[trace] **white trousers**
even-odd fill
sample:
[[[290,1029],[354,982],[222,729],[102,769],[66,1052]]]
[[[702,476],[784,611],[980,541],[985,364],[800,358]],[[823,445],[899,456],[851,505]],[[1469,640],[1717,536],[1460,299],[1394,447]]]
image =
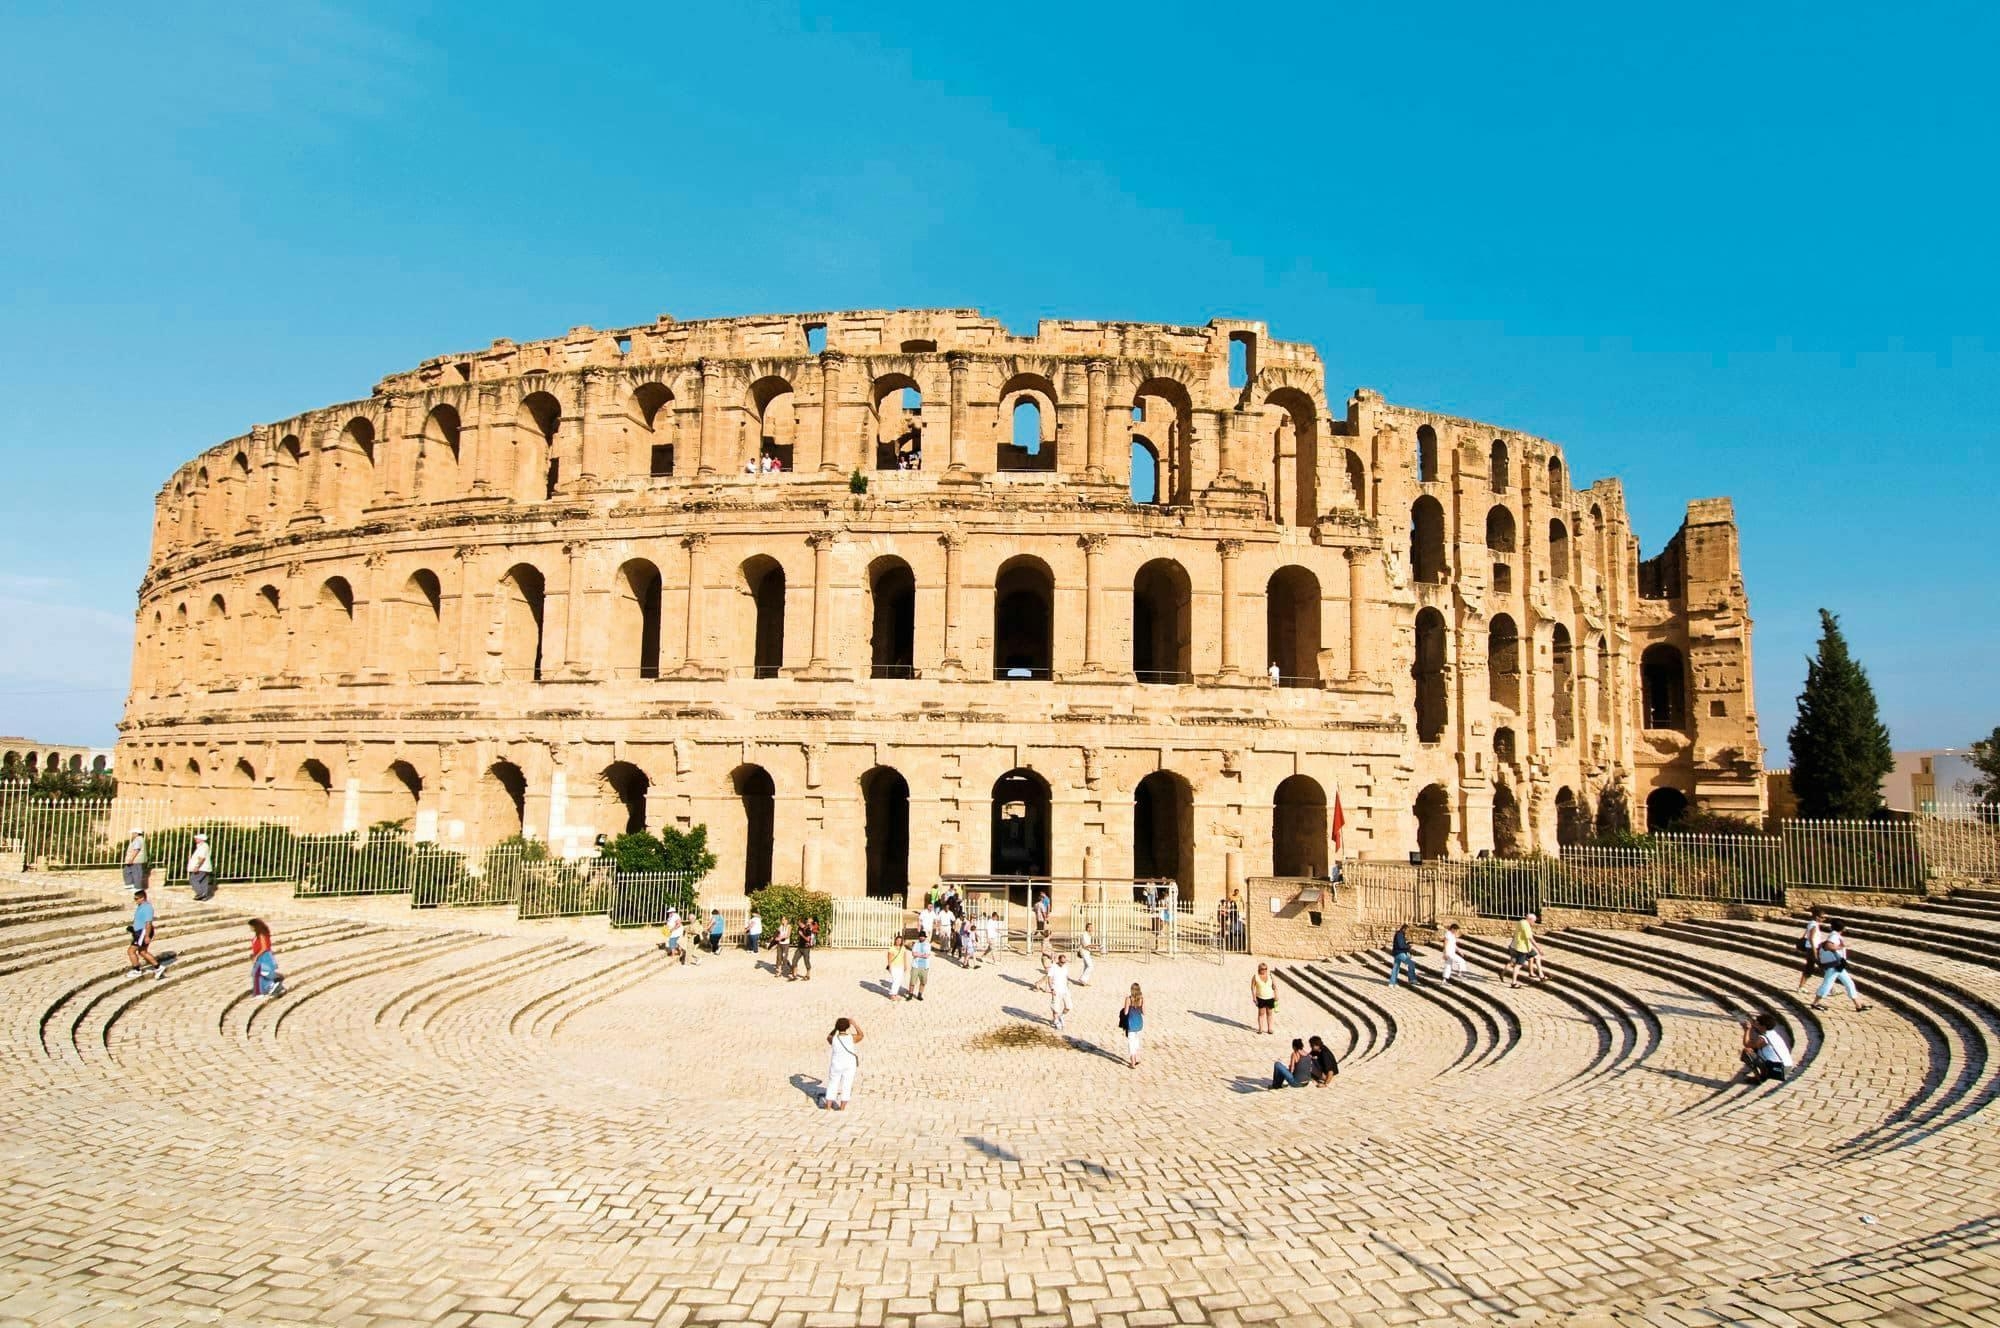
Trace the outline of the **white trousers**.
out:
[[[830,1103],[845,1103],[850,1100],[855,1078],[856,1071],[852,1068],[837,1070],[829,1068],[825,1098]]]

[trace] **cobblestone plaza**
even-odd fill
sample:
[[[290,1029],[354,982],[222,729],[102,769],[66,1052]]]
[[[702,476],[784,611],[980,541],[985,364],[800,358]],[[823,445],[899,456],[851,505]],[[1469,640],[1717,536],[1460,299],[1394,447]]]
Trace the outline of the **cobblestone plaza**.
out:
[[[811,983],[786,983],[739,951],[672,968],[652,946],[460,915],[436,926],[360,902],[296,905],[247,886],[206,911],[173,894],[162,907],[162,949],[179,952],[165,982],[127,976],[119,946],[126,901],[112,885],[18,876],[0,898],[6,1094],[0,1096],[0,1324],[431,1324],[488,1328],[569,1323],[1001,1324],[1332,1323],[1806,1324],[1999,1322],[1991,1046],[2000,1033],[2000,917],[1982,900],[1849,916],[1866,1013],[1796,1003],[1787,924],[1746,920],[1548,937],[1549,986],[1506,990],[1477,944],[1471,985],[1389,989],[1375,955],[1285,969],[1275,1038],[1250,1031],[1249,960],[1105,958],[1059,1038],[1025,955],[970,972],[940,964],[925,1004],[889,1005],[875,952],[822,952]],[[1737,1011],[1771,1007],[1789,1024],[1803,1071],[1784,1086],[1736,1084]],[[842,1013],[866,1030],[855,1104],[844,1116],[814,1109],[828,1026]],[[1332,1087],[1267,1092],[1272,1058],[1308,1032],[1326,1036],[1343,1065]],[[290,988],[270,1000],[245,996],[250,911],[273,918]],[[1126,1067],[1114,1012],[1133,981],[1147,990],[1147,1056]]]

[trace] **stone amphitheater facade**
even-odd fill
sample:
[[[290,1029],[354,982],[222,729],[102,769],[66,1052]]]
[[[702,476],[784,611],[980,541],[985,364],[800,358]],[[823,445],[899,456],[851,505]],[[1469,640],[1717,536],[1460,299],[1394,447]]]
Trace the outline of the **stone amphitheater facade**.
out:
[[[1255,876],[1323,874],[1336,798],[1347,857],[1554,847],[1621,795],[1643,824],[1690,805],[1754,817],[1763,806],[1748,614],[1730,502],[1697,500],[1664,552],[1643,562],[1616,479],[1575,488],[1565,454],[1544,438],[1390,403],[1362,388],[1333,410],[1317,352],[1235,319],[1193,327],[1060,320],[1021,337],[972,310],[846,312],[657,323],[439,357],[379,382],[371,396],[253,428],[184,464],[160,491],[116,768],[125,791],[171,799],[177,814],[285,815],[326,831],[404,820],[421,835],[476,845],[525,831],[569,852],[636,825],[706,824],[726,882],[800,881],[841,895],[902,895],[948,873],[1177,878],[1197,903]]]

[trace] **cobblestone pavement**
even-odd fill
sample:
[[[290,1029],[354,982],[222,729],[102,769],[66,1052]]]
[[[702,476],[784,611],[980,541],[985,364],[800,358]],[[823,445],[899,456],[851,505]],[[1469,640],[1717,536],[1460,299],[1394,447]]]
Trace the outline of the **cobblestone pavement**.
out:
[[[162,948],[180,955],[163,982],[125,975],[117,897],[21,877],[0,886],[0,1324],[239,1325],[870,1324],[1471,1323],[1599,1325],[2000,1323],[2000,1162],[1990,1101],[2000,1069],[2000,920],[1952,916],[1943,943],[1849,931],[1869,1012],[1797,1006],[1785,929],[1750,923],[1552,937],[1548,987],[1505,990],[1480,952],[1473,984],[1390,989],[1374,957],[1287,970],[1275,1038],[1250,1031],[1247,961],[1106,959],[1058,1037],[1025,957],[969,972],[940,964],[924,1003],[889,1004],[876,954],[821,952],[812,982],[785,983],[740,951],[672,967],[646,943],[265,899],[291,986],[284,997],[249,999],[242,901],[164,903]],[[1792,1084],[1735,1086],[1736,1012],[1754,1004],[1784,1015],[1808,1064]],[[828,1027],[845,1013],[867,1031],[853,1110],[815,1110]],[[1318,1032],[1345,1056],[1333,1087],[1264,1091],[1289,1036]],[[1127,1068],[1114,1012],[1132,981],[1148,993],[1144,1064]]]

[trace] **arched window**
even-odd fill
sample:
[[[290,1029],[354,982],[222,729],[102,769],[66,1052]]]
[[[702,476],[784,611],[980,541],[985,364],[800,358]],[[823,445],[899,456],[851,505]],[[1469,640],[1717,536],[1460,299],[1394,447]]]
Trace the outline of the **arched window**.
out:
[[[880,471],[920,469],[922,448],[921,391],[916,381],[907,374],[892,374],[876,379],[871,388],[871,400],[875,416],[874,468]]]
[[[1516,551],[1516,529],[1513,515],[1506,507],[1496,505],[1489,511],[1486,522],[1486,537],[1488,549],[1494,556],[1492,562],[1492,588],[1497,593],[1511,593],[1511,562],[1508,557]]]
[[[230,476],[231,488],[228,496],[229,528],[233,531],[241,531],[249,528],[251,515],[249,498],[250,482],[250,467],[246,455],[239,451],[232,458]]]
[[[286,645],[279,589],[267,583],[259,589],[250,607],[255,621],[249,641],[257,671],[264,676],[275,676],[283,672],[286,664]]]
[[[1449,794],[1441,784],[1431,784],[1421,791],[1413,805],[1413,814],[1417,824],[1419,852],[1424,860],[1438,860],[1448,855],[1451,832],[1451,814]]]
[[[773,375],[759,379],[750,387],[749,404],[757,433],[757,463],[772,462],[781,470],[788,472],[794,469],[797,428],[796,402],[792,386],[786,379]]]
[[[301,806],[300,829],[307,833],[327,833],[335,827],[333,808],[333,785],[329,768],[317,759],[306,759],[298,770],[298,782],[301,789]]]
[[[1347,448],[1344,452],[1347,484],[1352,505],[1356,510],[1365,512],[1369,507],[1368,497],[1367,468],[1359,453]]]
[[[636,834],[648,828],[648,798],[650,787],[649,777],[636,765],[627,761],[618,761],[607,766],[600,774],[599,781],[603,792],[617,809],[613,823],[617,828],[614,833]]]
[[[775,833],[775,784],[769,773],[762,766],[746,765],[737,768],[731,775],[732,787],[738,799],[743,818],[745,848],[743,886],[746,895],[772,883]]]
[[[462,422],[458,410],[449,404],[439,404],[428,412],[420,430],[415,489],[419,496],[433,500],[454,497],[458,488]]]
[[[871,678],[910,678],[916,676],[914,665],[914,634],[916,607],[916,586],[912,570],[900,558],[884,557],[876,560],[869,568]]]
[[[353,519],[370,503],[375,491],[376,430],[373,422],[364,417],[354,417],[344,426],[339,440],[340,466],[343,477],[337,510],[344,518]]]
[[[1133,672],[1139,683],[1185,683],[1191,679],[1191,580],[1177,561],[1157,558],[1143,565],[1134,579],[1132,605]]]
[[[1548,497],[1551,502],[1560,506],[1565,502],[1567,495],[1562,463],[1559,457],[1551,457],[1548,463]]]
[[[411,674],[420,679],[433,675],[441,666],[441,618],[442,600],[441,583],[436,574],[426,569],[417,569],[405,582],[399,607],[402,632],[401,657]]]
[[[1517,857],[1522,850],[1522,823],[1518,801],[1511,788],[1504,782],[1495,785],[1492,810],[1494,854],[1501,857]]]
[[[501,666],[505,679],[540,681],[544,674],[544,619],[545,581],[539,570],[528,564],[518,564],[507,572],[500,584],[501,614]]]
[[[1266,418],[1270,425],[1272,469],[1271,480],[1272,511],[1278,523],[1310,528],[1319,517],[1317,462],[1318,446],[1316,409],[1310,397],[1294,388],[1283,388],[1273,392],[1266,402]]]
[[[501,760],[490,765],[482,782],[479,800],[479,820],[484,832],[482,838],[487,843],[523,836],[526,831],[526,778],[524,772],[511,761]]]
[[[1520,709],[1522,669],[1518,628],[1511,616],[1503,613],[1495,616],[1489,623],[1488,638],[1488,665],[1489,699],[1492,703],[1516,711]]]
[[[1171,378],[1155,378],[1142,381],[1132,398],[1135,415],[1134,431],[1150,440],[1158,459],[1157,502],[1169,505],[1184,505],[1192,502],[1193,486],[1192,459],[1193,410],[1191,397],[1186,387]]]
[[[1612,561],[1610,553],[1610,542],[1601,506],[1592,504],[1589,514],[1592,525],[1592,538],[1597,568],[1597,575],[1601,584],[1612,576]]]
[[[1319,658],[1322,637],[1321,594],[1318,579],[1306,568],[1290,565],[1277,569],[1266,586],[1267,662],[1278,666],[1279,685],[1289,687],[1317,687],[1321,681]]]
[[[1491,446],[1489,479],[1492,492],[1503,493],[1508,489],[1509,450],[1504,440],[1495,439]]]
[[[1003,385],[998,397],[1002,424],[1008,437],[998,445],[995,467],[1002,472],[1052,471],[1057,468],[1056,396],[1053,383],[1041,374],[1016,374]]]
[[[1548,529],[1551,580],[1555,582],[1567,582],[1570,574],[1570,542],[1566,527],[1561,520],[1551,520]]]
[[[1562,846],[1576,845],[1589,837],[1591,824],[1589,809],[1568,786],[1562,786],[1557,792],[1555,799],[1558,844]]]
[[[1595,708],[1599,724],[1608,723],[1610,716],[1612,684],[1612,675],[1607,635],[1600,634],[1596,640],[1596,669]]]
[[[1447,700],[1444,672],[1447,650],[1445,620],[1435,608],[1425,608],[1418,613],[1415,624],[1415,657],[1412,672],[1415,683],[1417,729],[1420,743],[1436,743],[1442,739],[1447,721]]]
[[[1643,728],[1657,730],[1685,731],[1687,726],[1686,696],[1687,690],[1685,661],[1680,651],[1672,645],[1656,644],[1646,649],[1641,658],[1641,673]]]
[[[647,382],[635,388],[627,411],[633,444],[629,465],[633,474],[656,478],[670,478],[676,473],[675,415],[672,408],[673,394],[666,386],[656,382]]]
[[[1032,556],[1022,555],[1005,562],[996,577],[994,595],[994,675],[996,679],[1018,680],[1049,679],[1052,675],[1053,608],[1054,582],[1047,565]]]
[[[1130,492],[1133,502],[1148,505],[1162,502],[1160,479],[1160,455],[1150,440],[1142,436],[1134,435],[1131,448],[1131,471]]]
[[[910,789],[906,779],[895,769],[879,766],[868,770],[861,778],[865,828],[865,890],[868,897],[904,900],[909,894]]]
[[[1047,781],[1034,770],[1016,768],[999,777],[992,788],[989,871],[996,876],[1048,877],[1052,858],[1052,830],[1050,822],[1050,790]]]
[[[1273,875],[1281,877],[1325,878],[1328,874],[1330,838],[1327,797],[1321,785],[1309,776],[1295,774],[1282,781],[1274,792],[1272,833]]]
[[[1412,574],[1416,581],[1423,584],[1443,584],[1446,578],[1445,520],[1442,505],[1434,498],[1425,494],[1413,504],[1410,542]]]
[[[287,515],[296,511],[305,500],[306,472],[303,445],[297,435],[287,434],[280,439],[275,455],[276,463],[272,471],[272,490],[269,503],[278,515]]]
[[[1432,426],[1424,425],[1417,430],[1417,470],[1419,483],[1434,483],[1439,479],[1438,460],[1438,442],[1436,433]]]
[[[522,445],[517,449],[518,477],[517,496],[529,500],[549,501],[554,498],[563,479],[557,442],[562,416],[561,404],[548,392],[535,392],[524,397],[517,415],[517,433]]]
[[[1133,801],[1133,878],[1140,880],[1171,878],[1179,885],[1179,904],[1185,909],[1194,896],[1194,819],[1191,788],[1184,778],[1169,771],[1156,771],[1146,776],[1135,789]]]
[[[612,637],[613,677],[636,677],[645,681],[659,678],[661,651],[662,574],[651,561],[633,558],[621,567],[614,588],[614,620]]]
[[[1686,794],[1670,787],[1660,787],[1649,794],[1646,804],[1647,826],[1648,833],[1659,833],[1674,830],[1687,815],[1691,804]]]
[[[754,678],[767,679],[779,677],[784,663],[785,618],[787,580],[784,568],[771,557],[759,555],[744,563],[742,569],[742,591],[748,602],[747,642]]]
[[[320,672],[338,674],[350,673],[355,667],[355,596],[346,578],[335,576],[327,579],[320,589],[315,616],[318,628],[312,646],[318,657]]]
[[[1568,744],[1575,740],[1575,696],[1573,646],[1571,634],[1564,624],[1558,623],[1553,626],[1552,647],[1553,702],[1556,739],[1558,744]]]
[[[224,650],[228,635],[228,613],[225,600],[219,593],[210,597],[203,617],[201,644],[201,675],[211,683],[220,681],[223,675]]]
[[[392,811],[386,819],[405,821],[413,827],[423,804],[424,781],[414,765],[407,761],[397,760],[388,767],[388,781],[392,802]]]
[[[1510,727],[1502,726],[1495,729],[1493,744],[1495,761],[1503,765],[1513,765],[1517,758],[1517,743],[1515,731]]]

